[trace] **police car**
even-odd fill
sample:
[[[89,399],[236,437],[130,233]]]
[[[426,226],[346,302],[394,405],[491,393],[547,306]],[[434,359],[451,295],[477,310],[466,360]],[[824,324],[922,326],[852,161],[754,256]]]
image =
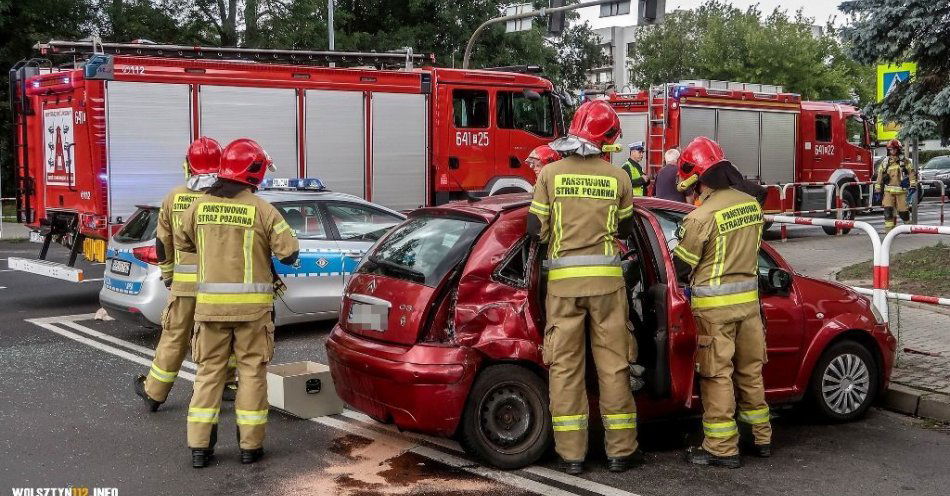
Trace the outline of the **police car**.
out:
[[[300,244],[300,257],[292,267],[273,261],[276,270],[288,289],[275,300],[275,323],[279,325],[337,318],[343,289],[362,256],[386,231],[406,218],[403,214],[351,195],[327,191],[319,179],[265,179],[257,195],[273,204],[295,231]],[[162,281],[155,248],[155,238],[159,209],[158,205],[142,205],[109,242],[100,303],[111,316],[125,320],[132,320],[148,326],[160,325],[161,315],[169,294]]]

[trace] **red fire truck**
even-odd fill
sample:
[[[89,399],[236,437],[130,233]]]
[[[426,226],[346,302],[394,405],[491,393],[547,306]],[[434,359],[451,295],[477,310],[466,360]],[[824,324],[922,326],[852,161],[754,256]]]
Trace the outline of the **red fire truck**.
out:
[[[432,57],[407,51],[396,53],[357,53],[191,47],[148,44],[111,44],[53,41],[36,46],[44,56],[73,57],[68,69],[46,68],[32,60],[11,69],[11,103],[16,125],[17,208],[19,221],[45,235],[41,260],[53,238],[74,246],[69,266],[81,250],[88,259],[103,261],[107,237],[141,204],[158,202],[169,189],[183,181],[182,163],[189,141],[202,134],[225,144],[240,136],[259,140],[275,161],[279,177],[322,177],[332,190],[350,193],[393,208],[406,209],[441,203],[470,194],[482,195],[531,190],[534,174],[523,162],[532,148],[564,134],[560,105],[550,82],[536,75],[509,70],[462,70],[414,66],[431,62]],[[336,67],[348,63],[357,67]]]
[[[781,211],[780,190],[787,183],[831,183],[827,185],[797,186],[788,190],[789,207],[797,211],[834,208],[837,186],[851,181],[869,181],[872,173],[872,155],[868,121],[855,106],[836,103],[802,101],[799,95],[785,92],[779,86],[706,80],[691,80],[661,85],[635,94],[623,94],[612,97],[610,102],[620,115],[624,142],[643,141],[646,145],[647,166],[652,174],[662,167],[664,152],[673,147],[684,147],[697,136],[706,136],[719,142],[727,156],[746,177],[771,186],[765,208],[772,212]],[[844,207],[870,206],[872,194],[868,185],[846,186],[842,194]],[[613,161],[619,165],[627,158],[625,152],[613,155]],[[852,211],[845,214],[844,218],[854,218]],[[825,231],[834,235],[834,228]]]

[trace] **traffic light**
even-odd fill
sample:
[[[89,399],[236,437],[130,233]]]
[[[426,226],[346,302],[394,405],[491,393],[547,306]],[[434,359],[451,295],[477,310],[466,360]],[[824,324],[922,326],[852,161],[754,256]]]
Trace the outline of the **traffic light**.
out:
[[[566,11],[560,11],[548,15],[547,33],[552,36],[557,36],[561,34],[565,27],[565,17]],[[550,0],[549,5],[550,8],[561,7],[565,5],[565,0]]]
[[[659,23],[663,18],[665,11],[665,0],[639,0],[638,25],[650,25]]]

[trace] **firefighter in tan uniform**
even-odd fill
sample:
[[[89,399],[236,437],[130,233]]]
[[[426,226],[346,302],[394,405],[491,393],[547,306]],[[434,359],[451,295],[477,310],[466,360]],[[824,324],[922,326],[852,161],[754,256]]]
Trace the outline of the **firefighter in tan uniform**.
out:
[[[567,136],[550,144],[567,157],[543,168],[536,184],[528,218],[528,231],[548,244],[546,314],[543,359],[549,367],[550,405],[556,450],[565,463],[565,471],[571,474],[581,473],[587,450],[588,399],[585,387],[585,342],[589,334],[600,387],[600,414],[605,429],[609,471],[621,472],[629,467],[637,450],[635,405],[630,386],[629,366],[636,359],[636,348],[628,318],[628,307],[616,237],[629,235],[633,212],[631,184],[626,173],[602,159],[601,155],[612,148],[620,133],[619,117],[604,101],[589,101],[578,108]]]
[[[704,439],[702,446],[688,450],[687,458],[691,463],[736,468],[741,466],[738,447],[739,433],[736,421],[736,403],[738,399],[738,420],[751,425],[756,456],[767,457],[771,455],[771,430],[769,409],[765,399],[762,370],[765,359],[765,336],[758,298],[758,254],[763,224],[761,207],[754,197],[731,188],[743,179],[724,155],[718,143],[700,136],[687,146],[679,161],[679,176],[682,181],[699,182],[699,206],[685,217],[676,234],[679,241],[673,252],[678,279],[688,289],[698,334],[697,368],[704,411],[703,419]]]
[[[906,224],[910,219],[908,204],[908,192],[915,193],[918,187],[918,177],[913,163],[903,156],[903,146],[899,140],[893,139],[887,145],[888,156],[880,162],[876,170],[875,193],[882,195],[881,204],[884,209],[884,229],[886,233],[895,227],[897,214]]]
[[[176,243],[182,250],[196,252],[198,269],[195,317],[197,325],[192,342],[192,353],[198,367],[187,419],[188,444],[192,451],[192,463],[195,468],[207,466],[214,450],[222,389],[225,385],[228,357],[233,347],[241,383],[234,401],[242,463],[254,463],[263,456],[263,443],[268,413],[266,378],[266,366],[272,357],[274,346],[274,327],[272,319],[274,280],[271,253],[284,264],[294,264],[299,248],[295,234],[276,209],[253,193],[272,163],[264,149],[250,139],[237,139],[223,150],[217,182],[182,215],[182,229],[176,233]]]
[[[194,327],[195,291],[197,268],[195,255],[176,249],[173,238],[174,231],[180,229],[180,216],[203,192],[215,182],[222,150],[216,140],[206,137],[200,137],[189,146],[186,162],[187,183],[172,190],[163,201],[159,213],[156,238],[156,251],[165,285],[170,288],[171,295],[162,316],[162,333],[148,375],[139,375],[134,382],[136,394],[142,398],[151,411],[156,411],[167,398],[190,346],[190,340]],[[233,387],[225,390],[224,399],[234,401]]]

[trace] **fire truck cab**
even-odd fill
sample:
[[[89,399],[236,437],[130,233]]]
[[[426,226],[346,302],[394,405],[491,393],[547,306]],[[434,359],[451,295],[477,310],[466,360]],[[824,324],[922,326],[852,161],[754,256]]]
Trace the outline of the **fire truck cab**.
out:
[[[68,68],[44,67],[29,61],[11,69],[11,106],[15,117],[17,206],[19,221],[44,234],[43,258],[52,239],[74,247],[69,266],[80,251],[89,259],[103,261],[107,238],[135,211],[136,205],[159,202],[170,189],[184,180],[183,162],[188,143],[198,136],[209,136],[224,144],[243,136],[260,141],[275,161],[278,177],[323,177],[331,189],[401,210],[442,203],[468,194],[483,195],[531,190],[533,171],[523,163],[532,148],[564,134],[560,105],[550,82],[538,75],[508,71],[447,69],[416,66],[431,63],[432,57],[407,51],[396,53],[319,52],[53,41],[36,46],[45,56],[74,57]],[[30,271],[50,275],[49,262]],[[63,279],[77,278],[73,270]]]
[[[868,122],[856,107],[840,103],[802,101],[800,95],[784,92],[780,86],[705,80],[692,80],[661,85],[638,93],[615,95],[610,101],[620,116],[625,141],[645,141],[648,171],[653,174],[663,166],[663,153],[673,147],[683,148],[697,136],[706,136],[719,142],[728,157],[744,176],[769,187],[766,211],[834,209],[837,187],[850,182],[870,181],[872,171],[872,156]],[[844,187],[842,208],[870,206],[872,194],[868,185],[853,185]],[[824,183],[789,187],[788,200],[784,206],[780,202],[782,187],[790,183]],[[615,154],[612,160],[619,165],[626,159],[625,154]],[[843,218],[853,218],[853,211],[847,211]]]

